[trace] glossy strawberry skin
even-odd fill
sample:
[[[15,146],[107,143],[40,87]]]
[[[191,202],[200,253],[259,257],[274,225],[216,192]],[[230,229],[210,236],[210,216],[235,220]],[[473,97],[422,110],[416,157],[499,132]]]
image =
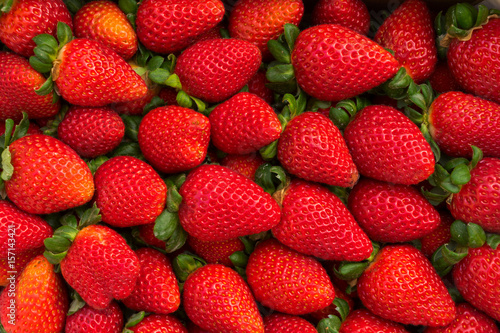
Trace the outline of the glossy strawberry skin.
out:
[[[480,225],[484,230],[495,233],[500,233],[500,203],[498,199],[500,192],[500,159],[487,157],[481,160],[471,171],[471,180],[461,188],[460,192],[454,194],[448,207],[454,218],[467,222],[472,222]]]
[[[269,239],[258,244],[250,256],[246,269],[247,281],[257,301],[263,305],[279,312],[295,315],[301,315],[316,311],[329,305],[333,300],[335,296],[334,288],[325,270],[317,260],[295,251],[280,243],[275,239]]]
[[[435,159],[430,146],[417,126],[399,111],[391,107],[383,105],[371,105],[358,112],[354,118],[347,126],[344,132],[344,137],[353,159],[361,175],[383,181],[407,185],[417,184],[426,179],[434,172]]]
[[[62,274],[67,283],[79,294],[88,305],[95,309],[105,309],[115,299],[119,300],[128,297],[132,292],[140,273],[140,264],[137,256],[127,244],[121,235],[111,228],[101,225],[91,225],[81,229],[60,264]]]
[[[500,126],[500,104],[498,104],[476,96],[456,91],[440,94],[433,102],[429,108],[428,113],[429,130],[431,135],[439,146],[442,152],[453,157],[464,157],[468,158],[472,157],[472,152],[471,145],[478,146],[483,152],[484,156],[495,157],[500,158],[500,133],[498,129]]]
[[[40,88],[45,81],[44,76],[33,69],[29,64],[28,60],[16,54],[2,51],[0,54],[0,67],[1,71],[0,78],[0,119],[3,123],[8,118],[18,121],[22,119],[22,112],[27,112],[28,118],[33,119],[51,117],[58,113],[60,108],[60,102],[53,103],[54,93],[48,95],[42,96],[37,95],[34,90]]]
[[[43,254],[45,250],[45,246],[44,246],[24,251],[15,254],[15,258],[13,256],[0,258],[0,286],[4,287],[8,286],[14,276],[18,276],[29,262],[36,257]],[[13,259],[15,259],[14,263]]]
[[[98,168],[94,176],[96,187],[94,199],[100,211],[103,221],[115,227],[127,227],[153,223],[163,210],[165,206],[167,187],[159,175],[150,165],[143,161],[131,156],[117,156],[108,160]]]
[[[55,37],[56,35],[56,26],[59,21],[67,24],[70,28],[73,26],[71,15],[65,4],[62,0],[16,0],[9,12],[3,13],[0,17],[0,39],[5,45],[18,54],[27,57],[34,55],[33,50],[36,45],[32,38],[40,34],[45,33],[50,34]]]
[[[186,180],[178,191],[184,199],[179,208],[179,217],[182,227],[191,235],[202,240],[210,241],[220,241],[261,232],[269,230],[279,222],[281,214],[280,208],[274,199],[252,180],[230,169],[217,165],[201,165],[189,173]]]
[[[451,238],[451,234],[450,229],[451,225],[455,220],[449,212],[448,210],[440,210],[439,213],[441,217],[441,221],[439,225],[428,234],[420,239],[421,249],[420,249],[425,256],[429,257],[441,246],[449,242]]]
[[[14,168],[14,172],[11,179],[5,182],[7,195],[9,199],[21,209],[32,214],[47,214],[62,211],[82,205],[90,201],[94,193],[94,184],[90,170],[84,161],[68,146],[59,140],[43,134],[37,134],[23,137],[13,142],[9,147],[11,155],[11,162]]]
[[[186,49],[179,57],[176,64],[175,72],[179,77],[183,90],[190,95],[199,98],[208,103],[218,103],[228,98],[238,92],[257,72],[260,66],[262,58],[261,54],[258,48],[250,43],[242,40],[232,39],[213,39],[199,42]]]
[[[213,144],[219,149],[228,154],[245,154],[256,152],[263,147],[271,143],[279,138],[282,130],[282,127],[277,115],[269,104],[256,95],[245,92],[241,92],[236,94],[224,102],[218,105],[210,114],[209,118],[211,126],[211,139]]]
[[[117,302],[112,301],[109,306],[101,310],[97,310],[87,305],[82,308],[73,314],[69,315],[66,319],[65,328],[65,333],[119,333],[122,331],[124,323],[123,314]]]
[[[201,257],[208,263],[218,264],[222,264],[231,268],[233,265],[229,257],[232,254],[237,251],[244,251],[245,249],[244,245],[239,238],[235,238],[227,240],[221,241],[204,241],[191,236],[189,236],[187,240],[187,244],[193,249],[195,253]]]
[[[266,72],[260,68],[255,75],[247,82],[248,88],[248,92],[252,93],[258,96],[264,100],[269,104],[272,104],[274,100],[274,92],[265,85],[269,82],[266,76]]]
[[[387,245],[381,249],[372,263],[363,273],[358,280],[357,289],[358,295],[363,305],[374,314],[383,318],[403,324],[434,326],[446,326],[455,318],[456,312],[455,304],[451,298],[443,282],[427,258],[418,250],[410,245],[403,244],[401,245]]]
[[[138,46],[137,36],[132,26],[125,15],[116,3],[106,0],[102,1],[92,1],[82,6],[77,12],[74,17],[74,33],[76,38],[86,38],[96,40],[112,49],[124,59],[126,60],[132,57],[136,53]]]
[[[227,155],[220,161],[220,165],[227,167],[255,181],[255,174],[257,170],[261,165],[265,163],[260,154],[256,153],[243,154],[245,155],[231,154]]]
[[[396,333],[409,333],[403,326],[399,324],[383,318],[377,316],[365,309],[357,309],[350,313],[342,323],[339,333],[358,333],[373,332]]]
[[[186,48],[199,35],[217,25],[222,19],[225,12],[224,5],[221,0],[198,0],[194,1],[188,0],[147,0],[141,2],[138,8],[136,21],[137,29],[137,34],[140,41],[147,49],[158,53],[165,54],[176,52]]]
[[[189,275],[184,285],[184,289],[182,299],[184,308],[187,315],[191,321],[200,327],[207,330],[216,332],[255,333],[264,333],[263,321],[254,298],[248,286],[241,276],[232,269],[220,264],[209,264],[198,269]],[[226,305],[231,303],[231,307]]]
[[[145,224],[137,227],[138,231],[138,235],[139,239],[146,243],[148,245],[156,247],[160,249],[164,249],[166,245],[165,241],[163,241],[157,238],[154,234],[154,227],[155,223],[151,223]]]
[[[166,333],[188,333],[188,331],[179,319],[171,315],[157,314],[151,314],[146,317],[140,322],[133,326],[127,328],[135,333],[153,333],[157,332]]]
[[[338,260],[361,261],[369,257],[373,249],[371,241],[339,198],[325,187],[315,183],[294,179],[285,191],[282,205],[282,217],[280,223],[272,228],[273,235],[282,243],[299,252],[327,260]]]
[[[145,157],[152,166],[158,170],[165,173],[175,173],[189,170],[201,164],[206,156],[210,140],[211,129],[211,125],[208,118],[200,113],[184,107],[176,106],[165,106],[154,109],[144,116],[139,126],[138,136],[138,140],[141,150]]]
[[[366,4],[360,0],[319,0],[315,6],[312,16],[313,23],[316,25],[325,24],[337,24],[353,30],[363,35],[367,35],[370,27],[370,14]]]
[[[274,313],[264,318],[265,333],[270,333],[297,332],[306,333],[317,333],[316,329],[311,323],[304,319],[298,316],[296,316],[278,313]]]
[[[294,49],[291,56],[291,62],[294,68],[295,76],[300,87],[311,96],[323,101],[338,101],[359,95],[379,85],[396,74],[400,66],[398,62],[392,55],[370,39],[350,29],[334,24],[325,24],[311,27],[302,31],[296,40]]]
[[[443,93],[453,91],[460,91],[461,87],[455,79],[449,69],[447,61],[439,60],[438,61],[435,68],[433,72],[429,78],[429,82],[434,90],[439,93]]]

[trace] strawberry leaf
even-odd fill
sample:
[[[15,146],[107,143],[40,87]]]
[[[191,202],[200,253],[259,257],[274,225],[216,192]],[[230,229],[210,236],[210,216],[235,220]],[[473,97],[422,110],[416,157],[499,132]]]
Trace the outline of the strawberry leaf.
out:
[[[134,326],[141,322],[145,317],[146,316],[146,312],[144,311],[142,311],[130,316],[125,325],[125,328],[133,327]],[[129,331],[132,332],[134,331]]]
[[[2,170],[1,175],[0,175],[2,180],[6,181],[10,180],[13,174],[14,170],[14,168],[11,163],[11,154],[9,148],[10,147],[8,147],[3,150],[1,154],[2,164]]]
[[[486,242],[492,249],[496,250],[499,245],[500,245],[500,235],[496,234],[487,234],[487,238]]]
[[[336,316],[332,315],[329,315],[328,318],[321,319],[317,325],[316,329],[317,329],[318,333],[338,333],[342,323],[341,319]]]
[[[164,241],[169,239],[173,235],[175,230],[180,226],[178,214],[170,212],[167,210],[165,210],[156,218],[154,228],[154,236],[159,239]]]
[[[71,244],[71,241],[64,237],[59,235],[55,235],[53,236],[45,239],[44,242],[46,249],[53,253],[59,253],[66,252],[69,248]]]
[[[166,245],[165,246],[165,250],[167,253],[171,253],[180,249],[186,243],[188,235],[186,231],[184,230],[180,224],[179,224],[169,239],[165,240]]]
[[[295,77],[294,69],[292,65],[290,64],[278,64],[273,66],[269,66],[267,71],[266,72],[266,77],[270,83],[284,83],[292,81]]]
[[[35,90],[35,93],[41,96],[43,96],[47,95],[53,91],[53,85],[54,87],[52,76],[49,76],[42,86],[38,89]]]
[[[72,12],[73,16],[84,4],[83,0],[63,0],[63,1],[67,7],[71,14]]]
[[[102,216],[100,215],[100,211],[95,202],[94,202],[92,207],[85,209],[84,205],[79,207],[83,210],[81,211],[77,210],[78,216],[79,214],[80,220],[78,226],[80,230],[90,225],[94,225],[102,221]]]
[[[174,186],[168,186],[167,195],[167,201],[166,206],[168,211],[172,213],[174,213],[178,212],[180,204],[182,203],[182,196],[179,194],[177,186],[176,186],[172,184]]]
[[[269,40],[267,44],[268,49],[276,60],[282,63],[286,64],[290,64],[291,62],[291,55],[289,49],[284,45],[277,40]]]
[[[463,185],[469,182],[471,178],[471,176],[470,171],[467,165],[463,164],[458,164],[453,170],[450,175],[450,179],[453,184],[459,186]]]
[[[78,229],[76,229],[76,226],[68,225],[62,225],[61,227],[57,228],[54,232],[54,236],[62,237],[65,238],[70,241],[73,241],[78,233]],[[75,218],[75,222],[76,224],[76,220]]]
[[[51,264],[56,265],[60,263],[64,258],[67,254],[67,252],[57,253],[53,253],[49,251],[44,251],[43,255],[45,256],[45,257]]]
[[[3,13],[7,13],[11,10],[14,0],[8,0],[3,2],[3,5],[0,10]]]
[[[71,315],[75,313],[79,310],[83,308],[86,304],[86,303],[79,294],[75,291],[73,291],[71,296],[72,300],[67,313],[67,316]]]
[[[284,31],[283,35],[290,51],[293,51],[296,39],[300,33],[300,29],[295,25],[288,23],[287,22],[284,26]]]
[[[126,14],[136,14],[138,9],[138,4],[136,0],[119,0],[118,3],[119,8]]]
[[[337,297],[335,297],[333,301],[333,304],[337,307],[335,308],[340,315],[342,321],[345,321],[346,318],[349,313],[349,304],[344,299]]]
[[[186,252],[181,254],[180,254],[173,259],[172,262],[173,269],[178,279],[181,283],[185,282],[190,273],[194,272],[197,269],[205,265],[206,265],[206,261],[200,257]]]
[[[483,153],[481,149],[475,146],[471,145],[471,147],[473,151],[473,153],[471,161],[469,165],[470,170],[471,170],[475,167],[476,167],[480,160],[482,160],[483,156]]]
[[[56,32],[57,38],[59,42],[59,49],[63,47],[66,44],[73,39],[73,36],[71,28],[65,23],[61,22],[58,22]]]

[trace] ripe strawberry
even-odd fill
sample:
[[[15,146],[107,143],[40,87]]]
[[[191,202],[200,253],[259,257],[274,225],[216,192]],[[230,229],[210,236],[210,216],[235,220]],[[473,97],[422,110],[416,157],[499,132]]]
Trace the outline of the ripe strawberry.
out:
[[[51,117],[57,114],[60,108],[60,101],[53,103],[54,93],[48,95],[42,96],[37,95],[34,90],[39,88],[45,81],[44,76],[33,69],[25,58],[9,52],[0,51],[0,121],[3,122],[8,118],[18,121],[22,119],[22,112],[28,113],[28,118],[33,119]]]
[[[454,157],[465,157],[470,158],[472,154],[471,144],[481,149],[485,156],[496,157],[500,157],[500,133],[498,129],[500,126],[500,104],[489,101],[476,96],[455,91],[451,91],[440,95],[433,101],[428,110],[429,131],[433,138],[439,146],[442,152]]]
[[[140,264],[137,256],[121,236],[115,230],[103,225],[89,225],[79,231],[60,264],[62,274],[67,283],[77,292],[88,305],[95,309],[103,309],[109,306],[113,299],[123,299],[129,296],[133,290],[140,273]]]
[[[312,319],[318,322],[322,319],[327,318],[331,315],[337,316],[337,317],[341,318],[341,314],[338,312],[338,308],[334,301],[331,304],[324,308],[314,312],[308,314]],[[333,284],[334,289],[335,293],[335,298],[339,298],[344,300],[347,304],[350,313],[353,311],[355,305],[353,297],[349,296],[345,291],[337,286],[338,285]]]
[[[182,300],[185,311],[189,319],[198,326],[211,332],[260,333],[264,332],[263,320],[259,312],[254,298],[248,286],[240,275],[230,268],[219,264],[207,264],[190,274],[184,284],[184,288]]]
[[[250,255],[246,269],[247,281],[257,301],[273,310],[288,314],[297,315],[305,314],[319,310],[329,305],[335,297],[334,288],[326,271],[316,259],[307,256],[289,248],[274,239],[269,239],[258,244],[254,251]]]
[[[248,178],[230,169],[217,165],[201,165],[189,173],[186,180],[180,188],[179,192],[183,198],[179,208],[179,217],[182,227],[192,236],[205,241],[220,241],[261,232],[269,230],[279,222],[281,213],[278,205],[275,200],[258,185]]]
[[[171,315],[157,314],[151,314],[146,317],[136,325],[126,328],[135,333],[157,333],[155,332],[164,333],[188,333],[188,331],[179,319]]]
[[[279,138],[282,130],[282,127],[277,115],[269,104],[259,97],[253,94],[245,92],[241,92],[236,94],[224,102],[216,106],[210,114],[209,118],[211,127],[211,137],[213,145],[227,154],[245,154],[256,152],[263,147],[271,143]]]
[[[418,239],[430,233],[440,224],[441,219],[438,212],[417,189],[409,185],[393,184],[366,178],[362,178],[355,186],[348,196],[348,208],[360,226],[372,241],[389,243],[404,242]]]
[[[382,46],[393,51],[396,58],[416,83],[420,83],[428,79],[434,70],[437,60],[437,53],[435,35],[431,15],[426,3],[422,0],[407,0],[402,3],[382,24],[375,35],[374,40]]]
[[[41,245],[41,247],[20,252],[20,253],[15,252],[15,257],[6,257],[0,258],[0,286],[4,287],[9,285],[9,283],[15,279],[23,270],[26,265],[35,257],[44,253],[45,247]],[[13,258],[16,261],[12,261]]]
[[[122,300],[123,304],[128,308],[133,310],[151,312],[158,314],[167,314],[175,312],[178,308],[180,304],[180,294],[178,282],[169,259],[162,253],[156,250],[149,248],[140,248],[135,251],[140,263],[140,274],[136,284],[131,294],[126,298]]]
[[[306,333],[316,333],[318,332],[314,326],[309,322],[301,317],[278,313],[274,313],[264,318],[264,325],[266,333],[293,333],[297,332]]]
[[[389,106],[381,105],[372,105],[366,107],[357,113],[353,120],[345,127],[344,137],[355,164],[361,174],[368,177],[388,182],[407,185],[417,184],[426,179],[434,172],[435,159],[430,146],[417,126],[401,112]]]
[[[206,156],[210,139],[211,129],[211,125],[208,118],[202,114],[190,109],[179,106],[165,106],[154,109],[144,116],[139,126],[138,135],[138,141],[142,152],[147,161],[155,168],[164,173],[175,173],[189,170],[201,164]]]
[[[467,222],[472,222],[480,225],[486,231],[496,233],[500,233],[500,203],[498,199],[500,195],[500,159],[494,158],[483,158],[471,171],[471,179],[467,184],[463,185],[460,191],[453,195],[449,205],[449,209],[454,218]]]
[[[59,140],[43,134],[26,136],[14,141],[9,147],[11,161],[14,171],[10,180],[5,181],[7,197],[22,210],[32,214],[48,214],[65,210],[82,205],[90,201],[94,193],[94,184],[90,170],[84,161],[68,146]]]
[[[453,76],[449,69],[447,61],[439,61],[439,59],[433,72],[429,78],[429,82],[432,87],[435,91],[439,93],[443,93],[451,91],[459,91],[461,90],[460,86]]]
[[[328,118],[318,112],[305,112],[293,118],[286,126],[278,142],[277,158],[288,172],[306,180],[344,187],[352,187],[358,180],[359,174],[340,131]]]
[[[451,238],[451,234],[450,229],[451,225],[455,220],[447,209],[439,212],[441,219],[440,224],[428,234],[420,239],[421,247],[420,249],[423,254],[428,257],[431,257],[434,252],[441,246],[449,242]]]
[[[103,163],[96,171],[94,177],[96,189],[94,199],[99,209],[102,216],[102,221],[116,227],[127,227],[145,224],[153,223],[163,210],[165,206],[167,189],[165,184],[156,171],[147,163],[131,156],[116,156]]]
[[[146,224],[138,226],[138,235],[140,239],[148,245],[156,247],[162,249],[164,249],[166,245],[165,241],[163,241],[157,238],[154,234],[154,229],[155,223],[148,223],[150,224]]]
[[[0,16],[0,41],[13,51],[25,57],[33,56],[33,50],[36,45],[32,38],[43,33],[56,36],[56,26],[58,22],[63,22],[72,28],[72,20],[71,15],[63,0],[17,0],[12,2],[12,8],[7,12],[3,12]]]
[[[309,182],[298,179],[294,179],[284,191],[284,195],[282,203],[282,217],[280,222],[272,228],[273,235],[283,244],[301,253],[327,260],[340,260],[360,261],[368,258],[373,250],[372,244],[367,236],[359,226],[349,211],[338,197],[326,188],[316,183]]]
[[[324,24],[337,24],[347,28],[349,28],[363,35],[367,35],[370,27],[370,14],[366,5],[362,0],[319,0],[314,7],[312,15],[313,24],[317,25]]]
[[[374,314],[383,318],[403,324],[434,326],[444,326],[449,324],[455,317],[456,310],[455,305],[443,282],[429,261],[421,252],[411,245],[404,244],[400,245],[388,245],[382,248],[368,268],[362,274],[358,280],[357,289],[358,295],[363,305]]]
[[[295,46],[291,56],[291,62],[294,68],[296,80],[300,87],[308,94],[320,100],[329,101],[338,101],[358,95],[381,84],[396,74],[400,66],[397,60],[387,51],[370,39],[350,29],[334,24],[325,24],[307,28],[301,32],[295,42]]]
[[[218,103],[228,98],[238,92],[257,72],[261,63],[262,57],[258,48],[249,42],[237,39],[212,39],[199,42],[186,49],[179,57],[176,64],[175,71],[179,78],[182,85],[182,89],[188,94],[209,103]]]
[[[284,32],[284,24],[290,23],[298,26],[304,13],[304,5],[302,0],[238,0],[230,12],[228,29],[231,37],[244,40],[257,46],[261,52],[264,59],[269,60],[272,58],[267,46],[267,41],[276,39]]]
[[[227,155],[220,161],[220,165],[227,167],[253,180],[254,180],[256,171],[261,165],[265,163],[260,154],[256,153],[251,153],[243,155]]]
[[[196,238],[190,235],[187,240],[187,244],[193,249],[195,253],[205,260],[207,263],[220,264],[231,267],[233,265],[229,257],[232,254],[237,251],[243,251],[245,248],[243,243],[239,238],[235,238],[227,240],[219,241],[204,241]]]
[[[122,311],[119,306],[114,300],[109,305],[109,306],[101,310],[97,310],[87,305],[71,315],[67,316],[65,326],[65,333],[118,333],[122,332],[124,323]]]
[[[137,36],[132,26],[126,16],[121,10],[117,4],[108,0],[102,0],[98,1],[91,1],[82,6],[76,13],[74,17],[74,33],[77,38],[84,38],[96,40],[100,42],[113,50],[119,55],[126,60],[130,58],[136,53],[138,46]]]
[[[409,333],[403,326],[399,324],[383,318],[377,316],[365,309],[357,309],[350,313],[342,323],[339,333],[358,333],[373,332],[396,333]]]
[[[274,92],[265,85],[269,82],[266,76],[266,72],[260,69],[247,83],[249,92],[258,96],[271,105],[274,99]]]
[[[57,130],[58,138],[76,151],[81,157],[88,158],[92,158],[109,153],[119,145],[123,138],[125,133],[125,126],[122,120],[115,111],[108,107],[93,108],[89,107],[71,106],[61,122],[58,126]]]
[[[54,268],[43,255],[39,255],[30,261],[26,266],[13,285],[10,285],[3,289],[0,298],[0,318],[3,328],[10,333],[20,333],[24,332],[43,333],[47,332],[62,333],[64,330],[64,323],[68,306],[68,299],[66,289],[62,279],[55,271]]]

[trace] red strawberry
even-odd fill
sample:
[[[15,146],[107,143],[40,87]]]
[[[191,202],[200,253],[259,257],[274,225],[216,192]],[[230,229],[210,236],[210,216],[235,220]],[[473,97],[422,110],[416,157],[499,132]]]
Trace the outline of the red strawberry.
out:
[[[67,283],[77,292],[88,305],[95,309],[103,309],[109,306],[113,299],[123,299],[129,296],[133,290],[140,273],[140,264],[137,256],[120,235],[114,229],[101,225],[90,225],[80,230],[60,264],[62,274]]]
[[[0,258],[0,286],[4,287],[9,285],[10,282],[15,280],[15,279],[23,270],[26,265],[35,257],[44,253],[45,247],[44,246],[37,248],[20,252],[21,253],[15,253],[15,256]]]
[[[420,239],[421,247],[421,251],[425,256],[429,257],[441,246],[449,242],[451,238],[450,228],[455,219],[451,215],[448,210],[439,212],[441,219],[441,223],[430,233]]]
[[[119,145],[123,138],[125,133],[125,126],[122,120],[115,111],[108,107],[95,108],[87,107],[71,106],[61,122],[58,126],[57,130],[58,138],[76,151],[81,157],[92,158],[109,153]]]
[[[20,208],[28,213],[37,214],[48,214],[65,210],[82,205],[90,201],[94,193],[94,184],[90,170],[84,161],[68,146],[59,140],[43,134],[26,136],[14,141],[9,147],[11,158],[11,163],[14,168],[14,172],[10,180],[5,181],[6,190],[8,198]]]
[[[362,175],[382,181],[408,185],[416,184],[428,178],[434,171],[435,159],[430,146],[417,126],[401,112],[389,106],[381,105],[372,105],[366,107],[357,113],[353,120],[348,124],[344,132],[344,137],[355,164]]]
[[[151,314],[146,317],[136,325],[126,328],[135,333],[188,333],[188,331],[179,319],[171,315],[157,314]]]
[[[182,85],[182,89],[188,94],[209,103],[218,103],[230,97],[239,91],[255,74],[258,70],[261,63],[262,57],[258,48],[249,42],[237,39],[213,39],[199,42],[186,49],[179,57],[176,64],[175,71],[179,78]]]
[[[146,0],[141,2],[138,8],[136,21],[137,29],[137,35],[141,43],[149,50],[159,53],[166,54],[175,52],[183,49],[192,43],[193,39],[215,26],[221,21],[225,12],[224,5],[221,0]]]
[[[249,92],[258,96],[268,103],[268,104],[272,104],[274,99],[274,92],[265,85],[269,82],[266,76],[266,72],[263,70],[259,70],[247,83]]]
[[[229,258],[230,255],[237,251],[243,251],[245,248],[243,243],[239,238],[235,238],[227,240],[219,241],[204,241],[196,238],[190,235],[187,240],[187,244],[193,249],[195,253],[201,257],[208,263],[213,263],[222,264],[229,267],[234,266]]]
[[[122,332],[123,326],[123,314],[118,304],[113,300],[109,305],[109,306],[101,310],[97,310],[87,305],[82,308],[73,314],[69,315],[66,319],[65,328],[65,333],[118,333]]]
[[[382,46],[393,51],[396,58],[416,83],[420,83],[428,79],[434,70],[437,60],[437,53],[435,35],[431,15],[426,3],[422,0],[407,0],[402,3],[382,24],[375,35],[374,40]]]
[[[327,318],[331,315],[337,316],[337,317],[341,318],[339,311],[338,313],[338,308],[334,301],[331,304],[324,308],[314,312],[310,312],[309,316],[313,318],[313,320],[319,321],[322,319]],[[350,313],[355,307],[354,298],[348,295],[340,288],[333,284],[334,289],[335,293],[335,298],[339,298],[344,300],[347,304]]]
[[[0,121],[3,122],[8,118],[18,121],[22,119],[22,112],[26,112],[30,119],[42,118],[55,116],[59,112],[60,106],[60,102],[53,103],[54,93],[48,95],[42,96],[37,95],[34,90],[39,88],[45,81],[44,76],[33,69],[25,58],[15,54],[1,51],[0,56]]]
[[[359,174],[339,129],[325,116],[316,112],[306,112],[293,118],[287,125],[280,138],[278,143],[277,158],[288,172],[306,180],[344,187],[352,187],[358,180]]]
[[[455,305],[443,282],[427,258],[418,250],[410,245],[388,245],[382,248],[368,268],[362,274],[358,280],[357,289],[358,295],[363,305],[374,314],[383,318],[403,324],[434,326],[444,326],[449,324],[455,317],[456,310]]]
[[[117,4],[109,0],[91,1],[82,6],[77,12],[74,17],[74,33],[77,38],[86,38],[96,40],[107,46],[113,50],[124,59],[130,59],[136,52],[138,47],[137,36],[132,26],[126,16],[121,10]]]
[[[368,258],[373,250],[372,244],[369,238],[358,225],[354,218],[339,198],[325,187],[316,183],[308,182],[295,178],[284,191],[284,195],[282,203],[282,217],[280,223],[272,228],[272,233],[280,242],[301,253],[327,260],[340,260],[360,261]]]
[[[484,230],[495,233],[500,233],[500,202],[498,199],[500,195],[500,159],[494,158],[483,158],[471,171],[471,179],[467,184],[463,185],[460,191],[452,196],[449,208],[454,218],[467,222],[472,222],[480,225]]]
[[[128,308],[133,310],[151,312],[158,314],[167,314],[175,312],[178,308],[180,304],[180,295],[178,282],[169,259],[162,253],[156,250],[149,248],[141,248],[135,251],[140,263],[140,274],[136,284],[131,294],[126,298],[122,300],[123,304]]]
[[[495,103],[470,94],[466,94],[461,92],[451,91],[440,95],[433,101],[428,110],[429,131],[433,138],[439,146],[442,152],[454,157],[465,157],[470,158],[472,154],[471,144],[481,149],[485,156],[496,157],[500,157],[500,124],[500,104]]]
[[[318,332],[314,326],[309,322],[301,317],[285,314],[278,313],[274,313],[264,318],[264,325],[266,333],[293,333],[297,332],[306,333],[316,333]]]
[[[144,116],[140,124],[138,132],[138,140],[140,148],[146,159],[153,167],[164,173],[175,173],[191,169],[201,164],[206,156],[210,139],[211,129],[211,125],[208,118],[202,114],[187,108],[178,106],[165,106],[154,109]]]
[[[117,227],[127,227],[145,224],[153,223],[163,210],[165,206],[167,189],[165,184],[158,174],[150,165],[139,159],[131,156],[118,156],[110,159],[101,165],[97,170],[94,177],[96,186],[94,199],[99,209],[102,216],[102,221]]]
[[[435,91],[439,93],[443,93],[451,91],[458,91],[461,89],[460,86],[451,73],[449,69],[447,61],[439,61],[439,59],[433,72],[429,78],[429,82],[432,87]]]
[[[29,123],[28,128],[26,134],[27,135],[38,134],[42,134],[42,132],[40,128],[37,124],[38,123],[30,122]],[[5,133],[6,128],[5,126],[5,122],[0,122],[0,135],[6,134]],[[11,132],[10,135],[12,136],[13,133],[15,129],[15,127],[13,127]],[[15,126],[16,126],[20,123],[16,123]]]
[[[246,154],[255,152],[279,138],[282,130],[282,127],[277,115],[269,104],[259,97],[253,94],[245,92],[241,92],[236,94],[224,102],[216,106],[210,114],[209,118],[211,127],[211,137],[213,145],[227,154]]]
[[[338,101],[358,95],[381,84],[396,74],[400,66],[398,62],[390,53],[368,38],[350,29],[334,24],[325,24],[307,28],[301,32],[295,42],[295,46],[291,56],[291,62],[294,68],[296,80],[300,87],[311,96],[324,101]]]
[[[239,155],[227,155],[220,161],[220,165],[227,167],[253,180],[254,180],[255,174],[257,170],[261,165],[265,163],[260,154],[256,153],[249,153],[251,154]]]
[[[269,239],[258,244],[254,251],[250,255],[246,269],[247,281],[257,301],[263,305],[277,311],[288,314],[297,315],[306,314],[324,308],[330,304],[335,297],[334,288],[326,271],[316,259],[307,256],[289,248],[280,243],[275,239]]]
[[[56,26],[58,22],[63,22],[72,28],[72,20],[71,15],[63,0],[17,0],[12,2],[12,7],[7,13],[3,12],[0,16],[0,41],[15,52],[23,56],[28,57],[34,55],[33,50],[36,45],[32,38],[40,34],[44,33],[56,36]]]
[[[261,232],[268,230],[278,223],[281,215],[280,209],[275,200],[258,185],[248,178],[230,169],[217,165],[202,165],[189,173],[186,180],[180,188],[179,192],[183,198],[179,208],[179,217],[181,225],[190,235],[205,241],[220,241]]]
[[[10,333],[21,333],[26,332],[41,333],[49,332],[60,333],[64,332],[64,323],[68,306],[68,300],[66,288],[60,276],[55,272],[54,267],[43,255],[39,255],[30,261],[16,280],[2,290],[0,297],[0,318],[3,328]]]
[[[164,249],[166,245],[165,241],[159,240],[154,234],[154,229],[155,223],[148,223],[150,224],[146,224],[138,226],[138,237],[148,245],[156,247],[162,249]]]
[[[214,332],[255,333],[264,333],[263,321],[254,298],[248,286],[240,275],[230,268],[219,264],[209,264],[196,270],[190,274],[184,284],[184,289],[182,298],[184,309],[190,320],[201,328]]]
[[[342,324],[340,328],[339,333],[358,333],[373,332],[396,333],[409,333],[403,326],[399,324],[383,318],[377,316],[365,309],[358,309],[348,314],[345,320]]]
[[[370,14],[366,5],[362,0],[319,0],[314,7],[312,16],[313,24],[317,25],[324,24],[337,24],[347,28],[349,28],[363,35],[367,35],[370,27]]]

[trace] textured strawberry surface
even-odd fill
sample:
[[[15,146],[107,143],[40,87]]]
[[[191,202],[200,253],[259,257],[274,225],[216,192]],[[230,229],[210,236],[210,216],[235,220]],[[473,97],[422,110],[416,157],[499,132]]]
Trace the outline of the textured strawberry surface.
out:
[[[349,0],[345,1],[333,0],[319,0],[316,4],[312,16],[313,23],[316,25],[323,24],[337,24],[355,31],[363,35],[367,35],[370,27],[370,14],[366,5],[362,0]]]
[[[271,333],[290,332],[313,333],[317,333],[316,328],[311,323],[304,319],[298,316],[296,316],[278,313],[274,313],[264,318],[264,325],[266,333]]]
[[[137,324],[128,328],[135,333],[151,333],[155,332],[178,333],[188,333],[188,331],[185,327],[180,320],[175,317],[170,315],[156,314],[150,314]]]
[[[235,238],[227,240],[219,241],[204,241],[191,236],[189,236],[187,242],[188,245],[200,256],[208,263],[221,264],[227,266],[232,267],[233,265],[229,257],[232,254],[237,251],[244,251],[244,245],[239,238]]]
[[[124,322],[123,314],[117,302],[112,301],[109,306],[103,309],[99,310],[94,309],[88,305],[86,305],[75,313],[71,315],[67,316],[65,324],[65,332],[68,333],[118,333],[122,331]]]
[[[339,333],[367,333],[365,332],[373,333],[377,332],[392,333],[408,333],[408,331],[401,325],[389,320],[377,316],[365,309],[357,309],[349,314],[344,322],[343,321]]]

